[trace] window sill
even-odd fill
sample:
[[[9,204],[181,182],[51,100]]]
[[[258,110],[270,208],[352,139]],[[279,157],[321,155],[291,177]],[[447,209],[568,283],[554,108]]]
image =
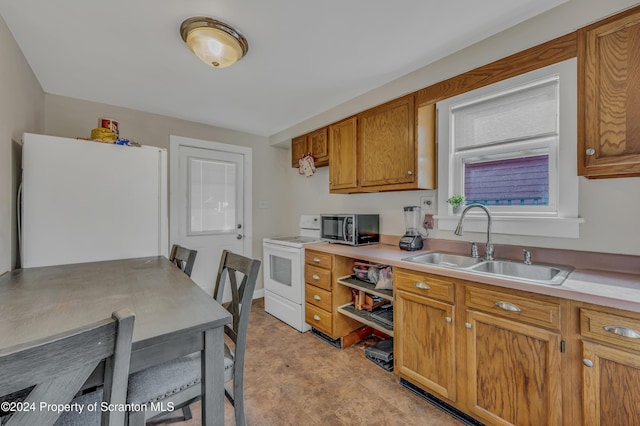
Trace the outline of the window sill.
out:
[[[579,238],[579,225],[584,223],[584,219],[578,217],[574,218],[556,217],[524,217],[504,216],[492,215],[492,233],[499,234],[558,237],[565,238]],[[487,217],[484,215],[466,215],[464,223],[464,230],[471,232],[486,232],[487,228]],[[438,230],[455,230],[460,216],[445,216],[439,215],[434,217],[438,222]]]

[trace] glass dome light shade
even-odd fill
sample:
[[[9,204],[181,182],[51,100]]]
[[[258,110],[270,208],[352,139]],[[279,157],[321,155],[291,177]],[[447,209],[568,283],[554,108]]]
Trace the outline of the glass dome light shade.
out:
[[[243,57],[249,48],[245,38],[228,25],[210,18],[199,17],[197,18],[190,18],[184,21],[181,26],[181,34],[183,39],[191,50],[206,64],[216,68],[223,68],[231,65]]]

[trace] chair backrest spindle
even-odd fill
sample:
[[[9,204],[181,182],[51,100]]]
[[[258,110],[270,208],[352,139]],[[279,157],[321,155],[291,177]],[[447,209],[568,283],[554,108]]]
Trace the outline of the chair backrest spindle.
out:
[[[188,249],[179,245],[175,244],[172,247],[170,254],[169,259],[172,262],[182,270],[187,276],[191,276],[197,253],[197,251],[195,250]]]

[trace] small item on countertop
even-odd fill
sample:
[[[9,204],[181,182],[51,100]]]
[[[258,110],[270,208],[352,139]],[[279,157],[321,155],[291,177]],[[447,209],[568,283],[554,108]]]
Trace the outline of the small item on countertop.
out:
[[[114,143],[117,138],[116,135],[109,129],[100,127],[92,129],[91,134],[91,139],[99,142],[106,143]]]
[[[119,138],[119,129],[118,122],[114,120],[110,119],[102,118],[99,121],[99,127],[101,128],[105,128],[110,130],[115,134],[116,138]]]
[[[130,145],[130,141],[127,139],[122,139],[118,138],[114,143],[117,145],[123,145],[128,146]]]

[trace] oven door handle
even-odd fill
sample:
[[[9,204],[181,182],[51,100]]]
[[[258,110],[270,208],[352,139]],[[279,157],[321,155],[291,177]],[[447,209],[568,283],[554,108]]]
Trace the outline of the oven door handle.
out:
[[[300,253],[300,248],[291,247],[278,245],[271,243],[267,242],[263,244],[263,255],[265,250],[270,254],[281,254],[296,255]]]

